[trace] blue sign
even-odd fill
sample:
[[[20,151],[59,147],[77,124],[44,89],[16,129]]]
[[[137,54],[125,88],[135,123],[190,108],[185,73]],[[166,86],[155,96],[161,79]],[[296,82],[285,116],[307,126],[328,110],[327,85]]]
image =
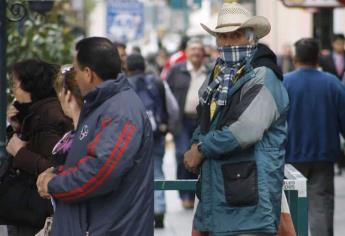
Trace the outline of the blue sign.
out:
[[[122,42],[126,42],[139,39],[144,36],[144,4],[135,0],[107,0],[107,24],[106,29],[107,35],[110,39]]]

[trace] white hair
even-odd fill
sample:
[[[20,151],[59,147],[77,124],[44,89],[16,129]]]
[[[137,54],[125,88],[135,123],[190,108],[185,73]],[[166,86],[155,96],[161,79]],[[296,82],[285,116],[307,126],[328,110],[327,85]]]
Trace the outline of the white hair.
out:
[[[251,28],[245,28],[245,36],[246,38],[249,42],[255,44],[253,43],[257,43],[258,39],[256,35],[255,34],[254,30]]]

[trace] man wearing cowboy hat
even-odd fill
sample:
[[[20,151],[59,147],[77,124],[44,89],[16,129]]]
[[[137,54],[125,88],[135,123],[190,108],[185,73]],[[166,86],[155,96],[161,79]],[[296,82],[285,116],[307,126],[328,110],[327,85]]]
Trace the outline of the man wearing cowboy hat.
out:
[[[275,56],[269,49],[258,44],[257,40],[268,34],[270,30],[270,24],[266,18],[257,16],[253,17],[244,7],[236,3],[225,3],[219,11],[217,26],[213,29],[201,24],[204,29],[216,38],[220,55],[210,76],[201,87],[199,91],[200,102],[198,108],[200,123],[194,133],[190,150],[186,152],[184,160],[186,167],[192,171],[199,171],[200,174],[196,192],[200,201],[196,210],[193,224],[194,232],[202,232],[216,236],[241,235],[276,235],[279,221],[283,180],[284,176],[283,171],[287,130],[286,122],[288,106],[288,95],[281,81],[281,75],[276,67]]]

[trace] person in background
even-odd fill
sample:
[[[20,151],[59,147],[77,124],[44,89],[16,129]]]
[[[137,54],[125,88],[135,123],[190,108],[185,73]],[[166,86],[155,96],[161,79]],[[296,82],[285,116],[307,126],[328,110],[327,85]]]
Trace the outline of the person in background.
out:
[[[187,43],[189,40],[190,39],[186,36],[182,36],[178,50],[178,51],[171,55],[169,59],[165,64],[161,74],[161,79],[164,80],[165,80],[170,69],[175,64],[183,62],[187,60],[187,56],[186,51]]]
[[[279,55],[277,58],[277,63],[283,73],[284,74],[290,72],[294,69],[293,59],[292,52],[290,44],[284,44],[282,49],[282,55]]]
[[[288,116],[288,138],[286,158],[286,162],[290,163],[308,179],[307,185],[309,222],[310,230],[312,236],[333,236],[334,198],[334,163],[340,155],[340,149],[339,134],[344,135],[345,127],[345,89],[337,77],[329,73],[322,72],[317,70],[319,55],[319,46],[318,41],[310,38],[303,38],[295,43],[295,54],[294,61],[296,70],[284,76],[284,84],[288,92],[290,100],[290,108]]]
[[[119,56],[121,60],[121,69],[124,74],[126,71],[126,67],[127,69],[126,64],[127,57],[126,48],[126,44],[119,42],[114,42],[114,44],[116,47],[118,51]]]
[[[168,63],[170,55],[167,50],[167,49],[163,47],[161,48],[160,48],[157,54],[156,59],[155,59],[158,66],[158,71],[160,75],[164,69],[164,66]],[[166,73],[165,71],[164,73]]]
[[[345,84],[345,38],[343,34],[334,34],[332,40],[332,50],[330,51],[328,50],[321,54],[320,60],[319,64],[323,71],[328,72],[334,75]],[[345,169],[345,150],[343,147],[342,152],[336,162],[337,171],[336,172],[337,175],[342,175],[343,169]],[[343,137],[340,137],[342,143],[344,141]]]
[[[145,74],[145,60],[141,55],[137,54],[128,55],[127,62],[127,79],[141,99],[144,105],[150,120],[154,138],[154,144],[152,156],[154,160],[154,177],[156,180],[160,180],[164,179],[163,166],[163,158],[165,154],[165,137],[168,131],[177,125],[170,122],[178,123],[178,114],[179,112],[177,102],[171,92],[165,81],[160,80],[159,77],[152,74]],[[164,218],[166,210],[166,205],[164,191],[155,191],[154,196],[154,216],[155,228],[164,228]],[[169,100],[173,99],[173,105]]]
[[[190,140],[197,125],[197,112],[196,108],[198,104],[198,91],[199,89],[206,79],[210,71],[204,61],[205,52],[203,43],[197,39],[191,39],[187,44],[186,55],[187,53],[187,61],[179,63],[172,67],[167,76],[167,82],[178,102],[180,109],[180,119],[179,126],[173,131],[175,147],[175,152],[177,164],[177,179],[195,179],[198,177],[193,172],[187,171],[183,163],[183,155],[188,149]],[[183,207],[187,209],[192,209],[194,205],[194,197],[195,193],[191,191],[181,191],[179,192]]]
[[[219,53],[216,47],[212,45],[205,45],[205,63],[211,67],[213,67],[216,61],[219,56]]]
[[[55,82],[54,87],[59,99],[62,108],[65,115],[70,118],[73,122],[73,130],[67,132],[59,141],[54,147],[52,152],[54,161],[54,166],[64,165],[68,152],[72,144],[75,134],[77,127],[82,105],[83,105],[83,99],[79,88],[75,78],[75,73],[74,69],[72,65],[66,65],[61,68],[59,73]]]
[[[289,105],[288,96],[281,79],[276,73],[276,63],[269,50],[265,50],[258,55],[258,40],[269,34],[271,27],[266,17],[252,16],[250,12],[238,3],[224,3],[218,14],[217,26],[212,29],[202,23],[202,27],[209,33],[215,37],[220,55],[212,72],[200,89],[199,94],[200,103],[198,107],[199,125],[193,136],[190,149],[185,153],[184,163],[188,170],[200,173],[196,191],[199,201],[194,217],[193,226],[193,235],[277,235],[281,211],[281,204],[284,173],[285,146],[287,135],[287,113]]]
[[[137,54],[128,55],[127,62],[127,78],[129,82],[141,99],[144,105],[150,120],[154,135],[154,143],[153,147],[152,158],[154,161],[154,179],[164,179],[163,166],[163,159],[165,152],[165,136],[167,132],[167,114],[164,102],[165,100],[163,82],[157,78],[151,75],[145,73],[145,60],[141,55]],[[154,191],[154,215],[155,228],[164,228],[164,216],[166,211],[166,207],[164,191]]]
[[[73,122],[73,129],[64,134],[64,135],[55,145],[52,151],[52,155],[53,163],[54,168],[58,168],[62,167],[65,163],[66,158],[69,151],[72,145],[75,134],[75,131],[77,128],[78,121],[83,101],[80,90],[76,82],[75,77],[75,73],[72,65],[66,65],[62,66],[54,84],[54,87],[57,94],[63,111],[66,116],[70,118]],[[52,217],[48,217],[45,224],[43,229],[36,236],[44,236],[48,233],[50,236],[52,221]],[[53,208],[55,204],[55,200],[51,199],[53,206]]]
[[[133,46],[131,52],[131,54],[137,54],[142,55],[141,50],[139,46]]]
[[[157,59],[158,55],[154,53],[151,53],[147,55],[146,60],[146,73],[156,75],[154,76],[159,77],[160,73],[160,67],[157,61]]]
[[[2,224],[14,225],[14,227],[9,226],[9,234],[24,236],[28,235],[32,236],[43,227],[46,217],[50,216],[53,212],[52,206],[49,200],[43,199],[38,195],[35,183],[39,174],[55,164],[52,155],[52,150],[54,146],[64,133],[72,128],[71,121],[64,115],[53,87],[56,76],[58,72],[58,66],[36,59],[28,59],[13,64],[10,69],[10,80],[12,93],[15,98],[14,104],[9,106],[7,116],[10,125],[8,128],[9,139],[6,149],[10,156],[12,163],[8,172],[3,178],[0,185],[0,220]]]
[[[320,66],[323,70],[324,71],[328,72],[334,75],[341,81],[345,84],[345,38],[343,34],[335,34],[332,39],[332,50],[328,53],[330,54],[320,57],[320,63],[319,61]]]

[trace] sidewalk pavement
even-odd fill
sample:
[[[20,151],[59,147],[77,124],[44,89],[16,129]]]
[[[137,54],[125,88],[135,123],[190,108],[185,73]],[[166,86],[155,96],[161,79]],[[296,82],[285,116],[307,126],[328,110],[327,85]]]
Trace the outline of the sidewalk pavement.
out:
[[[167,213],[165,219],[165,229],[157,229],[153,232],[155,236],[191,236],[191,231],[193,216],[193,210],[184,210],[179,199],[177,191],[166,191]],[[344,236],[345,234],[345,175],[341,176],[335,176],[335,206],[334,229],[334,236]],[[164,159],[163,167],[166,179],[172,180],[176,179],[176,165],[175,158],[174,149],[172,145],[168,145]]]
[[[190,236],[191,234],[193,214],[193,210],[185,210],[182,206],[177,191],[165,191],[166,197],[167,209],[167,213],[165,217],[165,229],[157,229],[153,232],[155,236]],[[176,167],[175,154],[173,145],[167,145],[167,148],[163,163],[163,170],[165,174],[165,178],[169,180],[176,180]]]

